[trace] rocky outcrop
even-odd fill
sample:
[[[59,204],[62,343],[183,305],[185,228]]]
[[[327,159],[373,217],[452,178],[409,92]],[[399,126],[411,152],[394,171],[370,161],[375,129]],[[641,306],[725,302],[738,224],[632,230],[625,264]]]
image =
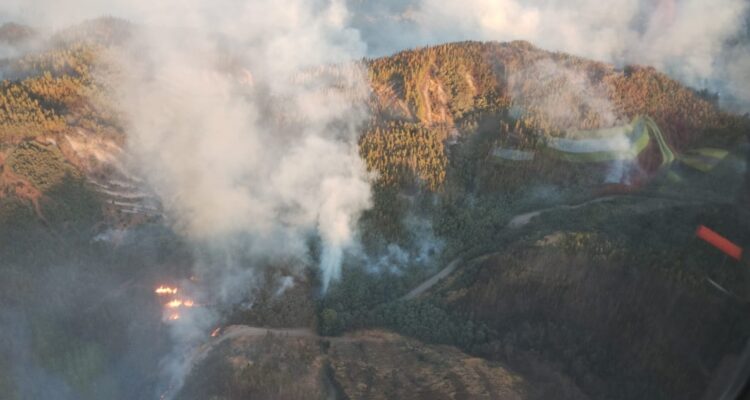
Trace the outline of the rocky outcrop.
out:
[[[363,331],[341,337],[320,337],[303,330],[282,330],[244,329],[235,326],[223,333],[231,337],[212,349],[205,359],[193,371],[177,398],[182,400],[195,399],[243,399],[247,398],[270,399],[484,399],[511,400],[548,398],[552,388],[559,398],[579,399],[586,398],[568,380],[560,376],[544,381],[529,380],[502,364],[470,356],[453,347],[426,344],[393,333],[381,331]]]

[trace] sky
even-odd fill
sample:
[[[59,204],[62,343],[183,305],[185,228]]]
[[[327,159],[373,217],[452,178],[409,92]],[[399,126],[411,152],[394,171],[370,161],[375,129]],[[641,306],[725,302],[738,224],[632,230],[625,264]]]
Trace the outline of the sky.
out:
[[[199,0],[177,1],[115,0],[107,1],[85,0],[62,1],[42,0],[5,0],[0,7],[0,21],[12,20],[58,29],[87,18],[110,15],[148,24],[204,28],[208,23],[226,32],[222,25],[228,23],[236,30],[238,26],[255,25],[258,29],[273,30],[289,28],[289,24],[314,25],[317,20],[300,12],[301,6],[311,10],[334,10],[340,23],[340,37],[350,42],[349,57],[379,56],[414,47],[460,40],[526,40],[545,49],[565,52],[622,65],[632,63],[652,65],[693,86],[706,87],[746,100],[750,99],[747,88],[750,53],[747,44],[730,46],[727,42],[742,35],[747,38],[748,1],[744,0],[454,0],[389,0],[379,1],[353,0],[317,0],[269,3],[264,1],[211,1]],[[302,52],[305,37],[297,37],[293,41]],[[312,55],[311,59],[316,60],[329,55]]]

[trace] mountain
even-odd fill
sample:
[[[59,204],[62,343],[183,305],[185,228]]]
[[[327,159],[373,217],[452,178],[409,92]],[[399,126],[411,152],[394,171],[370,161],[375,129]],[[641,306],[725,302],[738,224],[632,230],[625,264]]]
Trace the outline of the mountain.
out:
[[[352,64],[366,71],[368,119],[361,129],[359,153],[374,176],[372,206],[358,221],[364,258],[382,260],[382,272],[348,259],[340,280],[321,296],[318,275],[274,259],[261,272],[250,305],[216,306],[224,318],[214,338],[202,338],[183,388],[169,393],[179,399],[292,398],[567,398],[698,398],[723,384],[750,332],[745,315],[749,280],[745,261],[735,262],[694,237],[696,226],[705,224],[746,247],[750,232],[747,118],[723,111],[709,91],[694,90],[648,66],[613,66],[516,42],[462,42],[417,49]],[[119,74],[109,52],[132,33],[130,23],[104,18],[62,31],[44,47],[0,63],[0,305],[0,325],[13,327],[0,333],[0,392],[19,399],[20,386],[41,398],[64,387],[72,398],[146,398],[161,389],[159,359],[169,351],[169,339],[151,285],[178,277],[188,280],[198,256],[172,227],[158,196],[127,163],[127,125],[107,79]],[[3,25],[0,40],[17,41],[34,34],[21,26]],[[228,61],[221,69],[246,84],[253,76]],[[418,254],[427,262],[398,265],[404,254]],[[320,67],[336,73],[351,66]]]
[[[10,22],[0,25],[0,42],[10,45],[18,45],[32,38],[35,33],[33,29],[27,26],[22,25]]]

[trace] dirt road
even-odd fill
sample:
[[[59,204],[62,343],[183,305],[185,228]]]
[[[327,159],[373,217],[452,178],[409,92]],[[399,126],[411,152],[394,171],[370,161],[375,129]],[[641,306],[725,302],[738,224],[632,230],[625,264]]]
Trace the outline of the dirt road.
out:
[[[436,274],[431,277],[405,295],[401,297],[401,300],[408,300],[413,299],[417,297],[427,290],[432,287],[436,284],[441,280],[452,273],[463,260],[460,256],[452,261],[444,268]]]

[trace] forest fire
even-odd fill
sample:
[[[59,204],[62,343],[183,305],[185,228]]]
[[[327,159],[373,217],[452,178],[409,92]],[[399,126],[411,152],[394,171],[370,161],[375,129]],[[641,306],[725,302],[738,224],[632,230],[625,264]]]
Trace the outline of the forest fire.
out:
[[[181,300],[175,299],[176,300],[169,301],[166,305],[166,307],[171,308],[176,308],[180,307],[183,303]]]
[[[191,299],[184,296],[176,296],[180,290],[176,287],[172,287],[163,285],[159,285],[154,291],[157,296],[162,297],[169,296],[163,304],[164,308],[164,321],[176,321],[182,317],[178,309],[185,308],[192,308],[196,306],[195,302]]]
[[[162,285],[161,285],[155,289],[155,293],[160,296],[164,295],[173,294],[177,294],[178,290],[177,288],[170,287]]]

